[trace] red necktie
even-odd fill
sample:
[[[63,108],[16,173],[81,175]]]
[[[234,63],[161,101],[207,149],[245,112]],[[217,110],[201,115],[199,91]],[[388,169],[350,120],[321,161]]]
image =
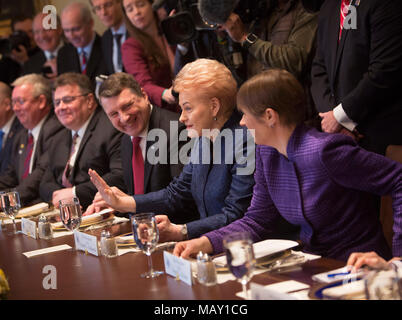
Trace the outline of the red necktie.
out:
[[[87,63],[86,54],[84,50],[82,49],[81,53],[82,65],[82,74],[86,74],[86,67]]]
[[[340,18],[340,22],[339,37],[338,41],[340,41],[343,28],[344,28],[344,20],[345,18],[348,13],[348,9],[350,4],[350,0],[342,0],[341,7]]]
[[[22,177],[22,179],[25,179],[29,174],[30,162],[32,155],[34,143],[33,135],[30,133],[29,133],[26,150],[26,156],[24,162],[24,169]]]
[[[134,190],[134,194],[144,194],[144,161],[142,153],[140,146],[141,137],[134,137],[132,140],[133,145],[132,164],[133,172]]]
[[[78,134],[76,132],[73,137],[71,148],[70,155],[66,164],[65,168],[63,172],[62,179],[62,184],[65,188],[69,188],[73,187],[73,186],[69,180],[69,177],[71,173],[72,166],[70,165],[70,161],[72,157],[75,152],[76,143],[77,143]]]

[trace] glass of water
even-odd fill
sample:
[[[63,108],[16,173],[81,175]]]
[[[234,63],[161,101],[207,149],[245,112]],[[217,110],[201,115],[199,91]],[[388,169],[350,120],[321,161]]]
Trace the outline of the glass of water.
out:
[[[5,214],[11,218],[13,222],[13,227],[14,227],[12,235],[13,234],[17,234],[22,233],[21,231],[17,231],[16,222],[15,223],[15,218],[19,211],[21,207],[19,193],[16,191],[11,191],[9,192],[4,192],[0,194],[1,200],[1,207]]]
[[[79,228],[81,223],[82,213],[79,201],[79,199],[75,197],[69,198],[60,200],[59,203],[60,217],[62,222],[66,229],[73,231]]]
[[[243,292],[245,299],[249,298],[247,287],[248,283],[252,277],[255,265],[255,260],[252,242],[250,235],[246,232],[237,232],[225,236],[223,239],[223,244],[226,254],[227,264],[231,272],[238,280],[242,285]]]

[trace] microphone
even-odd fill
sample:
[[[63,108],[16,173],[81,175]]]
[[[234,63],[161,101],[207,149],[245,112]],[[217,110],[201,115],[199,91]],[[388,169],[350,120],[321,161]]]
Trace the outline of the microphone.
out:
[[[198,8],[201,16],[204,20],[210,24],[214,25],[219,24],[221,25],[225,23],[239,2],[239,0],[222,0],[218,1],[214,0],[198,0]]]
[[[155,11],[159,9],[165,4],[166,0],[158,0],[154,1],[152,5],[152,9]]]

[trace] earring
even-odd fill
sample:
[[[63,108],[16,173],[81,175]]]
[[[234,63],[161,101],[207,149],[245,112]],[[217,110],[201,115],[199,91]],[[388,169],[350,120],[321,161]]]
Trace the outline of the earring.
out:
[[[217,117],[214,117],[213,120],[216,121],[217,121]]]

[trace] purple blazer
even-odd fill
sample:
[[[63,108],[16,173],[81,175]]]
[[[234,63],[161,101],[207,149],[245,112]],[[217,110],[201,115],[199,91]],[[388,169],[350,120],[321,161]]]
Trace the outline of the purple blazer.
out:
[[[211,242],[215,253],[223,251],[222,239],[225,234],[237,231],[249,231],[254,241],[266,240],[274,232],[276,223],[283,218],[292,224],[300,226],[300,237],[304,251],[346,261],[351,253],[357,251],[375,251],[386,259],[391,258],[391,253],[384,237],[379,219],[379,213],[372,204],[373,195],[391,195],[393,199],[394,223],[393,256],[402,256],[402,164],[396,162],[358,147],[352,139],[340,134],[327,134],[301,125],[294,130],[287,147],[288,159],[269,146],[258,146],[256,152],[255,184],[251,204],[244,217],[223,228],[205,234]]]

